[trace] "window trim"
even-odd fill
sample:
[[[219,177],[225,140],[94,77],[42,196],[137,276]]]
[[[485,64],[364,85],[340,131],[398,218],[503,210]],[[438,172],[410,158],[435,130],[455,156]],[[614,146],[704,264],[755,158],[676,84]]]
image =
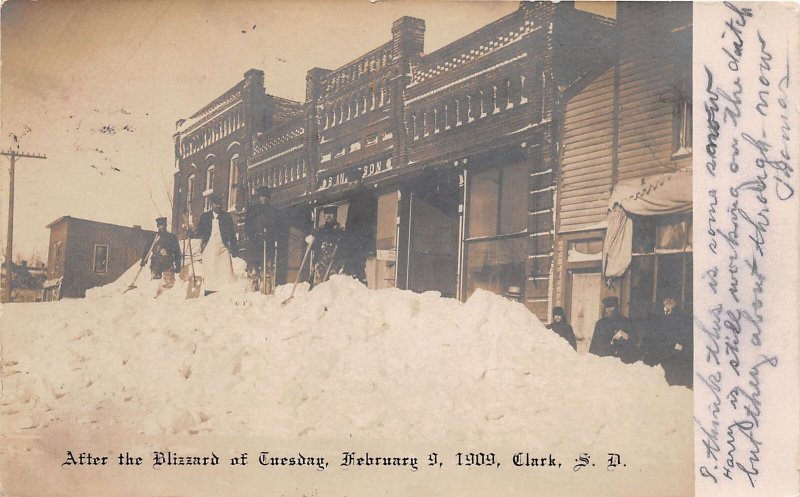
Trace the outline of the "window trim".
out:
[[[239,154],[236,153],[231,156],[229,163],[229,170],[228,207],[228,212],[236,210],[236,197],[235,192],[238,187],[238,168]]]
[[[108,244],[96,243],[94,244],[93,255],[92,270],[93,274],[100,275],[108,275],[108,264],[109,260],[110,248]],[[98,248],[100,247],[105,247],[105,257],[104,266],[102,271],[97,271],[97,262]]]

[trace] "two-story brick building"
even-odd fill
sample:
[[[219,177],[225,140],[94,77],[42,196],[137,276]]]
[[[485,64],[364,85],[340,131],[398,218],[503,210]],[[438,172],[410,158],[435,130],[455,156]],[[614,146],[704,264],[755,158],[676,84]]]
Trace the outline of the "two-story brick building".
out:
[[[574,3],[522,2],[516,11],[432,53],[424,52],[425,22],[408,16],[394,22],[386,42],[339,68],[308,70],[304,104],[286,103],[283,119],[263,119],[238,142],[246,156],[235,174],[243,193],[232,205],[243,209],[260,185],[270,186],[282,223],[279,245],[279,282],[295,278],[306,242],[322,206],[337,205],[339,222],[369,238],[367,276],[371,288],[396,287],[418,291],[436,290],[447,296],[466,300],[477,287],[503,294],[511,286],[521,287],[527,307],[546,320],[553,305],[564,305],[584,323],[595,323],[601,295],[617,294],[634,314],[655,302],[661,277],[637,268],[668,264],[660,249],[642,248],[620,274],[602,276],[601,259],[611,198],[622,198],[614,214],[627,213],[622,225],[633,218],[637,240],[691,227],[681,218],[643,215],[623,197],[640,186],[649,192],[669,178],[685,186],[685,168],[690,165],[689,69],[691,58],[691,7],[620,5],[618,20],[581,10]],[[191,134],[202,128],[203,110],[176,135],[176,199],[186,198],[191,173],[201,178],[210,150],[185,148]],[[691,274],[690,243],[669,241],[671,254],[681,245],[681,274]],[[203,209],[201,197],[191,197],[194,215]],[[681,275],[683,301],[692,292]],[[618,246],[609,259],[619,267]],[[221,108],[227,104],[212,103],[207,108]],[[650,294],[641,290],[651,283]]]

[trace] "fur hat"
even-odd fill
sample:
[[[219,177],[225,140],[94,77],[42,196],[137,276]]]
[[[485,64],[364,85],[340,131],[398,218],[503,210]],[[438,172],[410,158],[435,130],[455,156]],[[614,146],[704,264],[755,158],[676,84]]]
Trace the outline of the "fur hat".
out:
[[[166,227],[167,225],[167,218],[165,217],[159,217],[155,219],[156,225],[157,226],[162,226]]]
[[[619,305],[619,298],[615,296],[610,296],[602,299],[602,301],[603,307],[608,308],[618,307]]]

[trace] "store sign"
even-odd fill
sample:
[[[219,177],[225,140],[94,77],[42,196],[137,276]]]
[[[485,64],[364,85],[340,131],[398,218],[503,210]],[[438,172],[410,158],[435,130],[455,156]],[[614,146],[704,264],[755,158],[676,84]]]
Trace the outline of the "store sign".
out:
[[[392,169],[392,161],[390,156],[389,158],[382,159],[357,166],[345,171],[323,177],[319,182],[318,191],[326,190],[336,186],[342,185],[376,176]]]

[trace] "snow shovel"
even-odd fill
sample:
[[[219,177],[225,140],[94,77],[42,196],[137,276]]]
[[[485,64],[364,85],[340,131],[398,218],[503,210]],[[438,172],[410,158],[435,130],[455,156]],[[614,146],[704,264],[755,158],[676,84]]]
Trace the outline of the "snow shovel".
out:
[[[192,239],[188,238],[190,260],[191,276],[190,283],[187,289],[186,299],[193,299],[199,297],[202,284],[202,277],[198,277],[195,272],[193,252],[192,245]]]
[[[313,238],[311,243],[309,243],[302,260],[300,268],[298,269],[298,273],[289,297],[281,303],[282,306],[286,305],[290,301],[292,300],[294,293],[299,282],[301,277],[302,271],[310,252],[313,242]]]
[[[263,241],[262,268],[261,283],[261,294],[267,294],[267,269],[266,265],[267,261],[267,241],[265,238]]]
[[[324,282],[328,280],[332,266],[334,262],[337,250],[338,250],[338,244],[334,246],[334,249],[331,255],[331,259],[328,264],[322,282]]]
[[[144,258],[143,259],[144,264],[140,265],[140,267],[136,274],[134,279],[130,285],[123,291],[123,294],[138,287],[135,284],[138,279],[155,245],[158,240],[159,236],[157,233],[153,241]]]

